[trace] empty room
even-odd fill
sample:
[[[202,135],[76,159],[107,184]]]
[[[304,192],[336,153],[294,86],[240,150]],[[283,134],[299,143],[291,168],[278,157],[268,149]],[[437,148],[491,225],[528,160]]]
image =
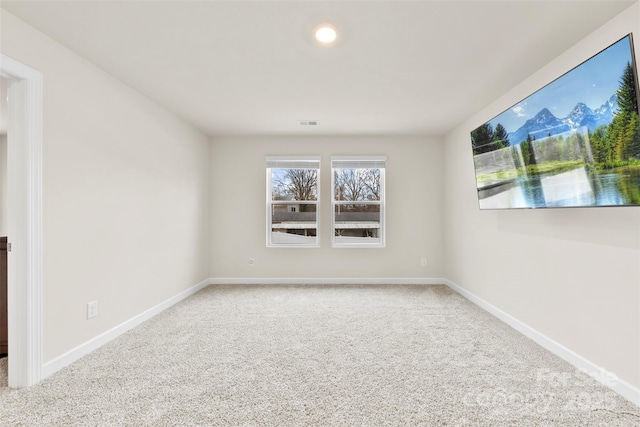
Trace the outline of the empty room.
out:
[[[637,0],[465,1],[217,1],[213,0],[35,1],[2,0],[0,8],[0,425],[423,426],[640,426],[640,4]]]

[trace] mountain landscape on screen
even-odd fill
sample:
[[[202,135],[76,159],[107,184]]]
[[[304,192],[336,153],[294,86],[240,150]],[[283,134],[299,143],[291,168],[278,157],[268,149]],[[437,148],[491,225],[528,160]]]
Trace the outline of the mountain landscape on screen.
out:
[[[479,204],[481,209],[495,209],[640,205],[640,128],[638,78],[631,33],[564,74],[505,111],[470,132]]]
[[[613,115],[618,106],[617,101],[617,96],[614,94],[604,103],[598,108],[593,110],[580,101],[573,109],[568,116],[562,118],[558,118],[545,107],[532,118],[528,120],[518,129],[508,134],[509,141],[514,145],[526,140],[528,135],[534,138],[539,139],[551,135],[551,136],[585,127],[591,132],[600,126],[610,123],[613,119]]]

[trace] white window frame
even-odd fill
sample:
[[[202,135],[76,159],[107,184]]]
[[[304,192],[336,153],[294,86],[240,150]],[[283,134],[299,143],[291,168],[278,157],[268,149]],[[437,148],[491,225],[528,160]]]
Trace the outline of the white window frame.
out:
[[[385,205],[386,183],[385,185],[386,156],[331,156],[331,217],[332,247],[341,248],[384,248],[386,244]],[[341,204],[376,204],[380,206],[380,226],[377,241],[356,243],[350,243],[340,242],[336,240],[335,232],[336,226],[336,207]],[[339,168],[363,168],[380,169],[380,201],[337,201],[335,191],[335,169]]]
[[[303,248],[316,248],[320,246],[320,188],[321,156],[266,156],[266,247]],[[292,205],[291,201],[276,201],[272,200],[272,168],[293,169],[317,169],[316,201],[296,201],[296,204],[312,204],[316,206],[316,219],[315,223],[316,237],[314,243],[278,243],[273,241],[272,226],[273,205]]]

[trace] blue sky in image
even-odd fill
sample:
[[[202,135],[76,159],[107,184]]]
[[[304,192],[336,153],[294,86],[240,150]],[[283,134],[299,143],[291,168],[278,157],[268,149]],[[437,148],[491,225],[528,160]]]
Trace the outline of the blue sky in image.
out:
[[[489,122],[494,128],[499,122],[510,132],[514,132],[528,120],[532,118],[545,107],[558,118],[566,117],[578,102],[582,102],[592,109],[598,108],[608,100],[617,90],[626,64],[631,61],[630,38],[626,37],[567,73],[493,119]]]

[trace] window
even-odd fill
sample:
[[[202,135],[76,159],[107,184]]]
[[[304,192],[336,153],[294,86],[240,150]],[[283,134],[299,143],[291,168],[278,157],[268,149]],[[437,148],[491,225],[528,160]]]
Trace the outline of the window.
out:
[[[319,181],[320,155],[311,157],[267,157],[267,247],[319,247],[318,232]]]
[[[332,209],[333,247],[384,247],[385,243],[384,217],[385,169],[386,157],[380,156],[373,157],[332,157],[332,186],[333,190]]]

